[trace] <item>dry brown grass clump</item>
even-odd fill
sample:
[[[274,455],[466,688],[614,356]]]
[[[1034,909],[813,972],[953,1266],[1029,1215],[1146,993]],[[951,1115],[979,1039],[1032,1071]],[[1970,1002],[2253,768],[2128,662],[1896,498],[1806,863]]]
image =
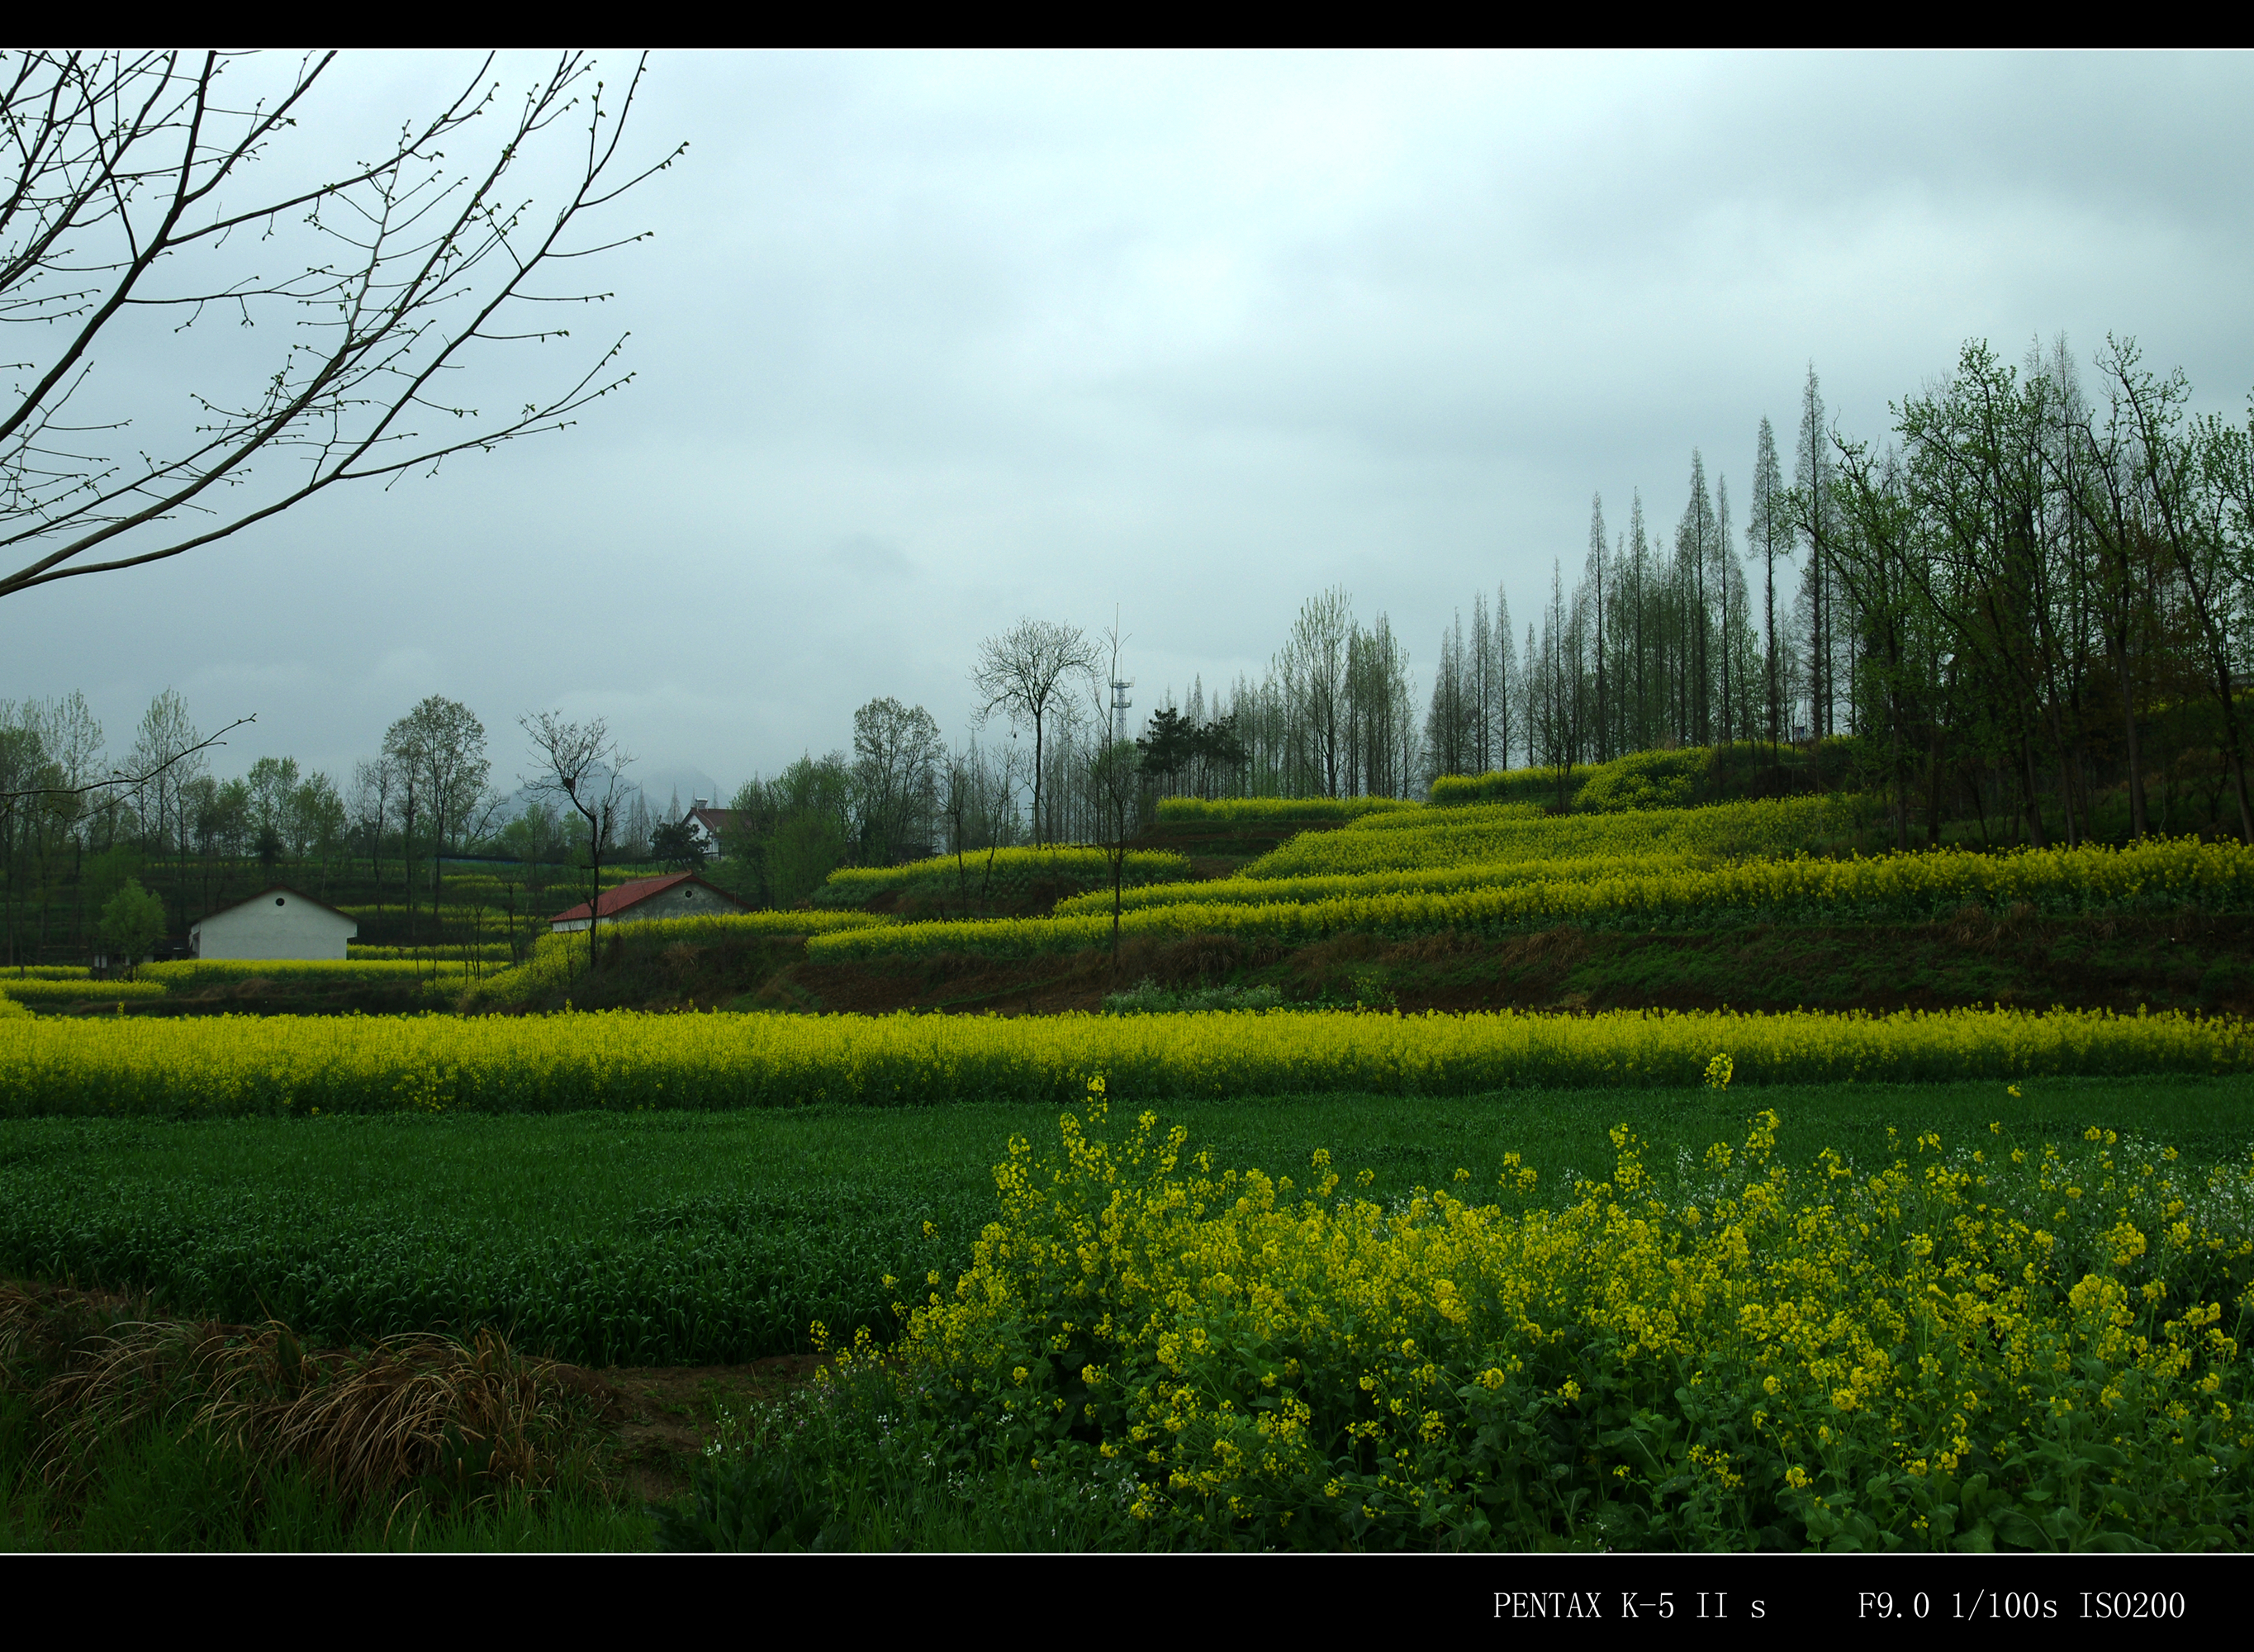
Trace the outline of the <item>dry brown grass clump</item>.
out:
[[[547,1488],[573,1421],[588,1409],[588,1386],[564,1367],[518,1354],[495,1332],[481,1330],[471,1342],[430,1334],[387,1338],[363,1350],[308,1349],[279,1321],[256,1327],[140,1318],[147,1305],[74,1292],[0,1283],[0,1380],[29,1396],[48,1431],[35,1454],[45,1480],[61,1490],[78,1482],[102,1435],[153,1416],[188,1434],[206,1429],[259,1461],[299,1464],[348,1511],[419,1488],[476,1502],[511,1488]]]

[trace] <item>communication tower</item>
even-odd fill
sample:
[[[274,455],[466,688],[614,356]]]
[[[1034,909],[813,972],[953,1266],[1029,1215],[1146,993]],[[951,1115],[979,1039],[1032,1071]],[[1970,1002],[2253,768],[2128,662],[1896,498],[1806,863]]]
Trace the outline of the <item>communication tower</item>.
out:
[[[1127,691],[1134,686],[1133,680],[1123,680],[1114,677],[1110,684],[1112,693],[1111,704],[1114,744],[1124,743],[1129,739],[1127,715],[1131,704]]]

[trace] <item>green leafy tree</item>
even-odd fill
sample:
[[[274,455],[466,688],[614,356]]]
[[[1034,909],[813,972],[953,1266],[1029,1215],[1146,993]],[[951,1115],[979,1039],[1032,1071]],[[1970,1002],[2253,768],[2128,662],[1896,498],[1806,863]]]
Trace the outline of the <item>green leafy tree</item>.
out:
[[[268,864],[279,858],[289,835],[289,815],[293,797],[300,782],[299,766],[294,758],[267,756],[255,760],[244,779],[249,794],[251,829],[260,846],[260,858]]]
[[[671,821],[657,826],[650,835],[649,848],[652,858],[667,866],[694,872],[703,870],[707,852],[703,838],[683,821]]]
[[[936,722],[923,706],[909,707],[886,696],[864,704],[855,714],[853,778],[859,838],[864,864],[892,864],[915,853],[928,853],[941,773],[946,754]]]
[[[159,898],[144,888],[136,878],[129,878],[103,907],[100,925],[101,936],[124,962],[130,972],[134,962],[146,957],[165,929],[164,913]]]
[[[847,861],[854,843],[856,786],[853,771],[844,752],[832,752],[818,760],[806,754],[771,779],[748,780],[732,800],[735,825],[722,845],[728,864],[721,878],[730,887],[775,906],[790,906],[807,897],[832,871]]]
[[[302,859],[312,855],[325,861],[342,844],[349,827],[349,815],[333,780],[327,774],[317,772],[309,775],[290,795],[286,830],[293,854]]]

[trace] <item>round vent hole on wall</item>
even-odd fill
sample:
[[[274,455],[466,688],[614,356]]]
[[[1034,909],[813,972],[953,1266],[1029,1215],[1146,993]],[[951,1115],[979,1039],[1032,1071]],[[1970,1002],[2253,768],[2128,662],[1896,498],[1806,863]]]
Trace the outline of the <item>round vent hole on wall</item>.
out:
[[[282,897],[276,897],[274,904],[279,906],[285,905],[285,899]]]

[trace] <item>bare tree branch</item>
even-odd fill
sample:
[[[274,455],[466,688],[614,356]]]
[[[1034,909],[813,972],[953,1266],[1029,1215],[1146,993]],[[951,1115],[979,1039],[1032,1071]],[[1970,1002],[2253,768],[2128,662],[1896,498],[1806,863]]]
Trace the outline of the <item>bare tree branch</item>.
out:
[[[0,324],[55,331],[51,347],[14,365],[27,375],[0,401],[0,552],[22,562],[0,578],[0,594],[176,556],[267,520],[341,482],[393,479],[522,437],[569,428],[579,410],[632,381],[618,366],[624,333],[509,413],[490,417],[436,389],[506,346],[568,340],[569,327],[539,318],[557,304],[597,304],[608,292],[536,290],[539,273],[643,239],[647,232],[581,238],[580,223],[677,160],[686,144],[640,168],[621,165],[621,143],[647,63],[612,100],[584,53],[564,53],[525,101],[480,168],[450,173],[443,146],[494,112],[500,88],[485,82],[492,59],[438,113],[406,124],[382,158],[321,183],[240,206],[259,160],[307,119],[334,53],[306,57],[273,96],[234,108],[222,97],[229,55],[0,53]],[[133,349],[136,378],[161,379],[120,323],[127,315],[178,312],[174,337],[192,330],[219,305],[251,328],[267,317],[290,320],[290,338],[250,385],[193,395],[194,425],[125,461],[92,452],[88,438],[134,419],[72,420],[71,405],[94,383],[101,346]],[[559,122],[584,122],[575,179],[549,213],[502,195],[509,174]],[[285,256],[285,272],[270,277],[226,255],[238,232],[256,232],[251,253]]]
[[[116,769],[102,779],[72,786],[41,787],[11,791],[0,791],[0,803],[11,803],[31,798],[75,796],[99,790],[135,788],[149,783],[186,759],[206,750],[228,744],[223,737],[236,728],[255,723],[256,713],[235,719],[213,734],[168,756],[153,766],[134,774]]]

